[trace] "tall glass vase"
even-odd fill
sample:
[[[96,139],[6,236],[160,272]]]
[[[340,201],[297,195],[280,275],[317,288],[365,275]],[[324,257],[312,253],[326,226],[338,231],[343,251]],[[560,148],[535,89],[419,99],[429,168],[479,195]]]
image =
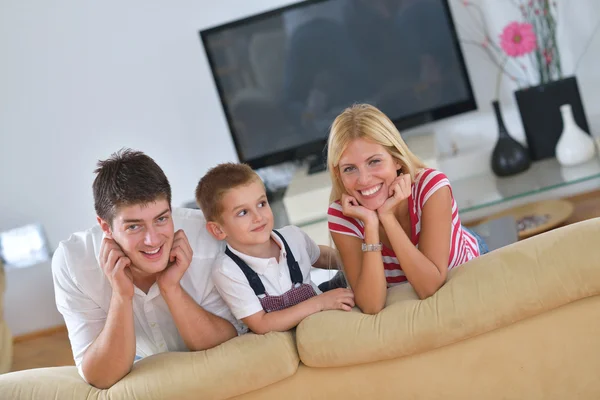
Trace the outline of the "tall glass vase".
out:
[[[525,171],[530,167],[531,161],[529,154],[526,148],[513,138],[510,135],[504,123],[501,113],[498,100],[492,102],[498,126],[498,139],[492,153],[491,162],[491,167],[494,174],[500,177],[510,176]]]

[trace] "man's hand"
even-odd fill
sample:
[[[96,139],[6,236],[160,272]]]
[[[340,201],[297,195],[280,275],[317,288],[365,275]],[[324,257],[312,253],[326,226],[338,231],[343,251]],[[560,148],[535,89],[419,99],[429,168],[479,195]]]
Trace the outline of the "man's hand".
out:
[[[337,288],[318,295],[315,300],[319,302],[322,311],[327,310],[339,310],[350,311],[355,304],[354,299],[354,293],[350,289],[342,288]]]
[[[169,263],[165,270],[160,273],[157,279],[157,283],[162,291],[168,291],[177,286],[191,263],[193,255],[193,251],[189,243],[188,239],[183,230],[179,229],[175,234],[169,258]]]
[[[411,177],[407,174],[402,174],[396,178],[390,186],[388,196],[390,197],[376,210],[380,218],[393,214],[397,206],[403,202],[406,202],[411,193]]]
[[[104,238],[100,250],[100,265],[104,273],[107,277],[114,293],[125,299],[132,299],[134,292],[134,288],[132,276],[130,268],[131,264],[131,260],[126,256],[119,245],[112,239]]]
[[[342,194],[341,202],[342,208],[342,213],[346,216],[350,217],[355,218],[361,221],[366,225],[370,223],[378,222],[378,217],[376,212],[360,205],[357,200],[353,197],[346,194]]]

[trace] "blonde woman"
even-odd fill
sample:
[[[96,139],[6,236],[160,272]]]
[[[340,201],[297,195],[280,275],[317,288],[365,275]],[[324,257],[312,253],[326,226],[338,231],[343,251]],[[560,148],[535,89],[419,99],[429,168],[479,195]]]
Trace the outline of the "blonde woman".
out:
[[[426,167],[407,147],[395,126],[386,115],[372,105],[360,104],[347,108],[334,120],[328,141],[328,166],[332,182],[331,204],[328,211],[329,230],[343,261],[347,281],[354,292],[356,305],[365,313],[375,314],[384,308],[388,286],[409,282],[421,299],[431,296],[444,284],[448,270],[488,251],[482,238],[462,226],[449,181],[443,173]]]

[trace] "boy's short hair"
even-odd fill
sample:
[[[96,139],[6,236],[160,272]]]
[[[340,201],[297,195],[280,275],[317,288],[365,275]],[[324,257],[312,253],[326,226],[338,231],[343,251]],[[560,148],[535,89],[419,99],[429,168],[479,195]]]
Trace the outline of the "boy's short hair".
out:
[[[207,221],[220,221],[221,215],[223,211],[222,206],[222,201],[224,196],[228,190],[241,186],[247,185],[257,180],[263,183],[259,176],[249,165],[240,163],[222,163],[210,169],[200,180],[196,188],[195,196],[197,204],[202,210]]]
[[[124,148],[112,154],[107,160],[99,160],[95,171],[96,177],[93,183],[93,189],[94,203],[96,214],[112,226],[112,222],[118,211],[118,207],[139,204],[148,204],[164,197],[171,208],[171,188],[168,180],[163,171],[152,158],[142,152]]]

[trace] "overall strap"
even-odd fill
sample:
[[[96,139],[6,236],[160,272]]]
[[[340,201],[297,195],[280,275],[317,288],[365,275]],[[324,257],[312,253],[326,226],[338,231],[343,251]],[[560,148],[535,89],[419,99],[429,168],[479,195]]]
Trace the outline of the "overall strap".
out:
[[[251,287],[257,296],[266,294],[265,288],[257,273],[248,266],[242,259],[232,252],[230,250],[228,246],[226,246],[225,253],[228,256],[237,264],[242,271],[246,277]]]
[[[277,230],[273,230],[280,238],[285,248],[288,267],[290,272],[290,276],[293,284],[303,284],[303,278],[302,273],[298,264],[291,251],[288,244],[281,233],[280,234]]]

